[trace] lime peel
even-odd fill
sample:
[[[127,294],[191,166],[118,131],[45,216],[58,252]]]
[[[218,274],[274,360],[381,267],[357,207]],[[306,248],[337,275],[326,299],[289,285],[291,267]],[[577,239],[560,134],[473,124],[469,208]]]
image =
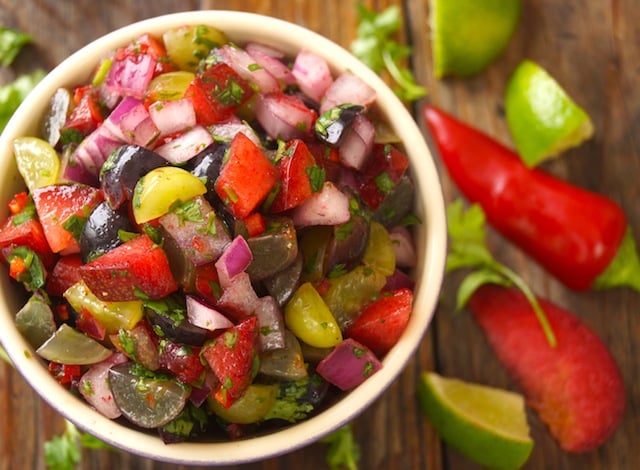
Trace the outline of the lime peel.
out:
[[[418,387],[418,396],[421,408],[436,431],[444,441],[463,455],[481,465],[497,469],[510,469],[519,468],[528,460],[534,445],[527,422],[523,395],[514,392],[440,376],[433,372],[423,372]]]
[[[593,123],[584,109],[577,105],[561,86],[543,67],[531,60],[525,59],[518,65],[507,83],[505,95],[505,110],[507,123],[516,148],[525,164],[531,168],[546,160],[556,157],[568,149],[576,147],[594,135]]]

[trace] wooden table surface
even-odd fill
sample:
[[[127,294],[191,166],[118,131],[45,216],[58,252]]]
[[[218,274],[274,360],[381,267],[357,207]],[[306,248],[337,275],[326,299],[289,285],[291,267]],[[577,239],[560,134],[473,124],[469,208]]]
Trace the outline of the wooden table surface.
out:
[[[429,100],[510,145],[501,102],[507,77],[522,58],[532,58],[546,68],[592,116],[595,126],[595,138],[544,167],[551,172],[574,183],[604,193],[623,205],[636,236],[640,238],[640,66],[640,9],[637,0],[588,1],[572,0],[523,0],[523,19],[506,53],[479,77],[467,80],[435,80],[432,70],[428,20],[429,0],[369,1],[364,3],[379,10],[397,3],[404,11],[405,30],[401,39],[413,46],[413,68],[418,81],[430,88]],[[418,410],[414,392],[420,371],[435,369],[442,374],[505,388],[515,388],[468,313],[455,315],[452,308],[457,279],[447,277],[434,321],[417,354],[393,386],[367,411],[352,423],[363,451],[360,469],[472,469],[477,467],[441,443]],[[353,41],[358,20],[353,0],[243,0],[177,1],[0,0],[0,25],[18,28],[34,36],[36,43],[25,50],[11,71],[2,70],[0,79],[6,81],[16,72],[27,72],[38,66],[51,69],[70,53],[99,36],[123,25],[155,15],[191,9],[222,9],[245,10],[276,16],[308,27],[347,47]],[[628,395],[625,418],[616,434],[599,449],[584,455],[571,455],[561,451],[537,417],[529,412],[529,421],[536,444],[526,469],[619,469],[640,468],[640,382],[640,295],[627,289],[577,294],[566,290],[520,252],[491,231],[489,242],[496,257],[519,272],[537,292],[579,315],[609,346],[622,371]],[[4,364],[0,364],[0,469],[44,469],[43,443],[63,430],[63,420],[30,389],[20,375]],[[167,469],[176,467],[118,452],[84,451],[82,469]],[[230,468],[255,469],[287,469],[324,468],[326,445],[318,443],[277,459]],[[454,187],[442,172],[446,200],[457,196]],[[421,125],[418,102],[414,110]]]

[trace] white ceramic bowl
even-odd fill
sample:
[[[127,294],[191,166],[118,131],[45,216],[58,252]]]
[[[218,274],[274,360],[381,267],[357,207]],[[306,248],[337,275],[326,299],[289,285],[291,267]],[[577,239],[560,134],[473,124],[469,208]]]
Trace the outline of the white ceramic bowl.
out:
[[[102,440],[126,451],[156,460],[194,465],[243,463],[280,455],[310,444],[354,418],[374,402],[395,380],[415,353],[432,318],[441,288],[446,249],[446,227],[441,187],[431,154],[416,123],[403,105],[377,75],[341,47],[321,36],[302,27],[280,20],[255,14],[226,11],[194,11],[163,16],[135,23],[105,35],[76,52],[49,73],[19,108],[0,137],[0,206],[4,208],[14,193],[25,188],[12,157],[12,142],[15,137],[38,134],[39,119],[56,89],[85,83],[101,56],[146,32],[159,35],[170,28],[186,24],[209,24],[223,30],[231,40],[240,44],[253,40],[275,47],[293,56],[302,45],[326,59],[336,73],[349,68],[377,91],[377,106],[388,119],[393,130],[403,141],[412,165],[412,174],[416,187],[415,209],[423,223],[417,230],[418,266],[415,273],[416,287],[413,312],[408,327],[399,342],[386,357],[381,370],[326,410],[311,419],[270,434],[233,442],[164,444],[156,433],[147,433],[106,418],[61,387],[49,374],[41,361],[16,329],[13,318],[25,298],[11,282],[5,267],[0,274],[0,340],[19,371],[41,397],[70,421]]]

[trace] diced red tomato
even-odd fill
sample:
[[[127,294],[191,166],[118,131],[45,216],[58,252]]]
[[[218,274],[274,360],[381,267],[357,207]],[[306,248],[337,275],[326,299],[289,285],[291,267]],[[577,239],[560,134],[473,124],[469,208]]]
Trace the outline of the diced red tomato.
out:
[[[44,266],[48,269],[54,265],[55,261],[55,257],[50,248],[44,233],[43,228],[39,221],[34,218],[27,218],[23,220],[23,212],[10,216],[0,228],[0,253],[5,260],[10,253],[15,247],[24,246],[30,249],[38,255]]]
[[[201,353],[218,379],[220,384],[214,393],[214,398],[223,406],[228,408],[240,397],[251,383],[255,373],[256,353],[256,342],[258,333],[257,322],[257,317],[251,316],[239,324],[226,330],[211,343],[205,344]]]
[[[409,165],[408,157],[394,146],[387,144],[375,144],[372,155],[368,164],[363,170],[359,184],[359,191],[365,201],[371,209],[376,209],[386,196],[385,192],[381,185],[380,176],[393,185],[397,184],[405,173]]]
[[[144,298],[159,299],[176,291],[178,286],[174,279],[164,250],[153,242],[147,235],[142,235],[130,240],[84,265],[80,269],[80,275],[92,293],[102,300],[107,301],[121,301],[140,300]]]
[[[178,379],[185,383],[190,384],[195,382],[201,377],[206,369],[200,361],[199,352],[199,348],[182,344],[175,343],[166,339],[162,339],[160,343],[160,366],[176,375]]]
[[[278,170],[257,145],[242,133],[238,133],[231,141],[228,160],[224,165],[215,184],[215,190],[218,195],[225,203],[233,216],[240,219],[247,217],[267,196],[278,180]]]
[[[197,75],[185,92],[185,97],[191,100],[195,110],[197,121],[201,124],[206,126],[229,119],[235,111],[249,100],[253,96],[254,92],[250,85],[226,63],[220,62],[213,64]]]
[[[287,143],[283,156],[278,163],[278,169],[280,173],[280,189],[271,207],[271,212],[277,213],[291,209],[301,204],[314,193],[310,180],[310,169],[317,168],[315,159],[303,141],[296,139]]]
[[[411,290],[406,288],[402,288],[395,291],[390,295],[384,295],[367,306],[346,331],[346,335],[365,345],[380,357],[387,353],[397,342],[404,331],[409,320],[412,308],[413,294]]]
[[[53,362],[49,362],[48,369],[51,375],[55,378],[58,383],[67,388],[71,388],[80,378],[82,374],[81,366],[77,365],[64,364]]]
[[[95,205],[103,201],[103,193],[96,188],[76,183],[51,185],[33,190],[33,198],[37,213],[51,250],[55,253],[68,254],[77,253],[81,250],[75,236],[79,236],[78,229],[81,227]]]
[[[53,296],[62,296],[67,289],[81,280],[79,267],[83,264],[79,254],[71,254],[73,255],[64,256],[59,259],[54,266],[50,276],[47,279],[46,291]]]

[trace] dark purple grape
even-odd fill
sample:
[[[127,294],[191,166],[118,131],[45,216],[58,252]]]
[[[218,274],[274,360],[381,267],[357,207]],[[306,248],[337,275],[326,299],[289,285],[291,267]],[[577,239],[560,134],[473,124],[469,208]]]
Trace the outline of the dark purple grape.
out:
[[[87,219],[82,230],[79,242],[81,250],[81,256],[84,264],[124,243],[127,239],[137,234],[135,226],[130,219],[128,212],[125,207],[115,210],[104,200],[94,208]]]

